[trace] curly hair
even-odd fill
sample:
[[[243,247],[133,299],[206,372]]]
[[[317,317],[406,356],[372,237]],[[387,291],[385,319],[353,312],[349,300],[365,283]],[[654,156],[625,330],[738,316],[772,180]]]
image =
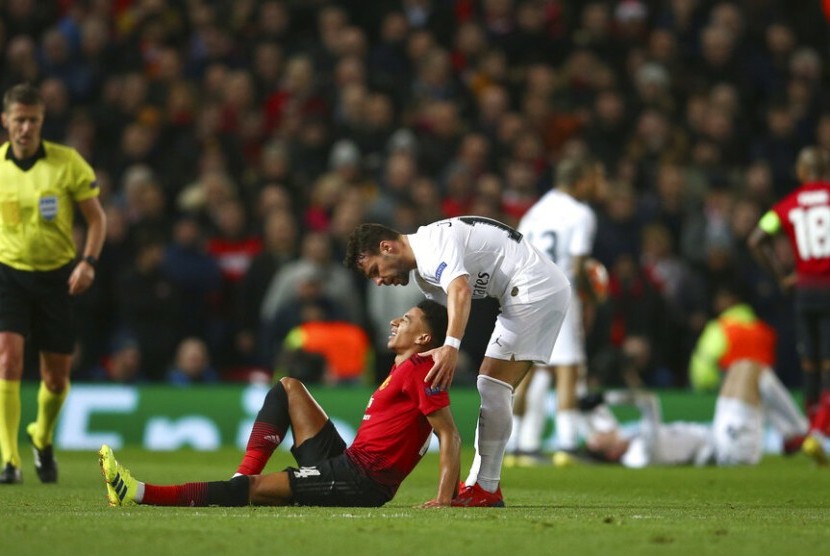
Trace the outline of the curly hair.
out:
[[[350,235],[348,243],[345,257],[343,262],[346,267],[353,270],[360,270],[359,262],[364,255],[376,255],[380,253],[380,242],[386,240],[396,240],[401,237],[401,233],[388,227],[379,224],[369,223],[365,223],[355,228]]]

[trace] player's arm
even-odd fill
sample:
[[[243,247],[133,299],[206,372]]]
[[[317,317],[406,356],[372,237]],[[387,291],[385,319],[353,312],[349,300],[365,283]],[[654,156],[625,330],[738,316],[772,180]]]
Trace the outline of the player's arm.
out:
[[[98,198],[92,197],[78,202],[78,206],[87,224],[86,239],[81,260],[72,272],[69,281],[69,291],[71,295],[79,294],[89,288],[95,277],[95,267],[86,260],[91,257],[97,260],[100,255],[105,238],[106,230],[106,216]]]
[[[447,406],[426,416],[439,440],[440,459],[439,466],[439,481],[437,494],[435,498],[423,504],[425,508],[432,507],[449,506],[454,495],[460,478],[460,456],[461,440],[449,406]]]
[[[447,287],[447,300],[448,322],[447,334],[448,342],[444,346],[425,352],[424,356],[431,355],[435,363],[426,376],[424,381],[430,383],[431,387],[446,390],[451,385],[458,360],[459,347],[449,344],[451,337],[459,341],[464,333],[469,317],[471,305],[472,293],[467,274],[454,278]]]
[[[750,234],[747,240],[750,251],[761,266],[774,277],[782,290],[786,291],[792,284],[794,276],[784,266],[774,252],[773,237],[780,232],[781,226],[780,218],[776,212],[769,210],[761,219],[756,227]]]

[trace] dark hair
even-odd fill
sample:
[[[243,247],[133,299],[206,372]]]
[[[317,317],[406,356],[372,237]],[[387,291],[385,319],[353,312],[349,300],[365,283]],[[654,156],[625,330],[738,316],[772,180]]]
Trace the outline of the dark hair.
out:
[[[376,255],[380,253],[379,243],[384,240],[397,240],[401,236],[400,232],[385,226],[378,224],[368,223],[370,224],[362,224],[354,229],[350,235],[344,260],[344,265],[348,268],[354,270],[359,270],[359,262],[363,255]]]
[[[424,318],[430,330],[432,337],[431,347],[437,347],[443,345],[445,340],[448,323],[448,315],[446,307],[434,301],[425,299],[416,305],[424,314]]]
[[[596,169],[599,161],[588,155],[580,155],[566,158],[559,162],[556,168],[556,186],[570,187]]]
[[[3,99],[3,108],[4,112],[8,112],[12,104],[17,103],[29,106],[36,106],[44,104],[43,99],[38,89],[34,86],[28,83],[23,83],[14,86],[7,90]]]

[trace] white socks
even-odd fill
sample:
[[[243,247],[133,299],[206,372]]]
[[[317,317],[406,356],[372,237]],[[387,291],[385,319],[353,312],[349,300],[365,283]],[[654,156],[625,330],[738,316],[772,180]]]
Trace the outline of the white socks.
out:
[[[536,452],[541,449],[542,435],[547,416],[547,398],[552,379],[551,373],[544,369],[537,369],[532,377],[526,393],[525,410],[518,433],[516,448],[522,452]]]
[[[560,450],[567,450],[572,451],[577,449],[579,445],[580,424],[582,419],[580,412],[576,409],[570,409],[566,410],[556,410],[556,432],[557,448]]]
[[[485,491],[494,492],[498,489],[502,464],[505,450],[512,428],[512,387],[505,382],[480,374],[476,380],[481,399],[481,405],[475,440],[476,454],[467,479],[466,484],[471,486],[477,482]]]
[[[780,432],[785,439],[798,435],[806,434],[809,428],[809,423],[794,403],[789,392],[770,368],[761,373],[758,384],[763,407],[767,417],[775,428]]]

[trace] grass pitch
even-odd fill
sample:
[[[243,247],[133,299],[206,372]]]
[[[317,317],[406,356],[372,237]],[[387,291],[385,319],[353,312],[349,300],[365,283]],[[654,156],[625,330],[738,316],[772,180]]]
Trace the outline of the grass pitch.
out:
[[[432,497],[436,488],[437,456],[429,453],[390,504],[380,509],[274,508],[108,508],[95,452],[65,452],[58,454],[61,476],[59,485],[40,485],[28,459],[24,461],[24,485],[0,486],[0,551],[4,556],[85,554],[161,556],[167,555],[267,554],[271,555],[392,554],[396,556],[430,554],[498,554],[512,556],[535,554],[730,554],[808,554],[824,552],[830,542],[830,468],[817,468],[802,455],[791,458],[767,457],[757,468],[662,468],[630,470],[605,466],[587,466],[568,468],[505,469],[503,479],[506,509],[417,509],[412,507]],[[152,453],[136,449],[122,449],[115,453],[138,479],[161,484],[229,478],[240,457],[239,451]],[[268,469],[278,470],[291,462],[289,454],[278,451]],[[472,453],[464,452],[464,471]]]

